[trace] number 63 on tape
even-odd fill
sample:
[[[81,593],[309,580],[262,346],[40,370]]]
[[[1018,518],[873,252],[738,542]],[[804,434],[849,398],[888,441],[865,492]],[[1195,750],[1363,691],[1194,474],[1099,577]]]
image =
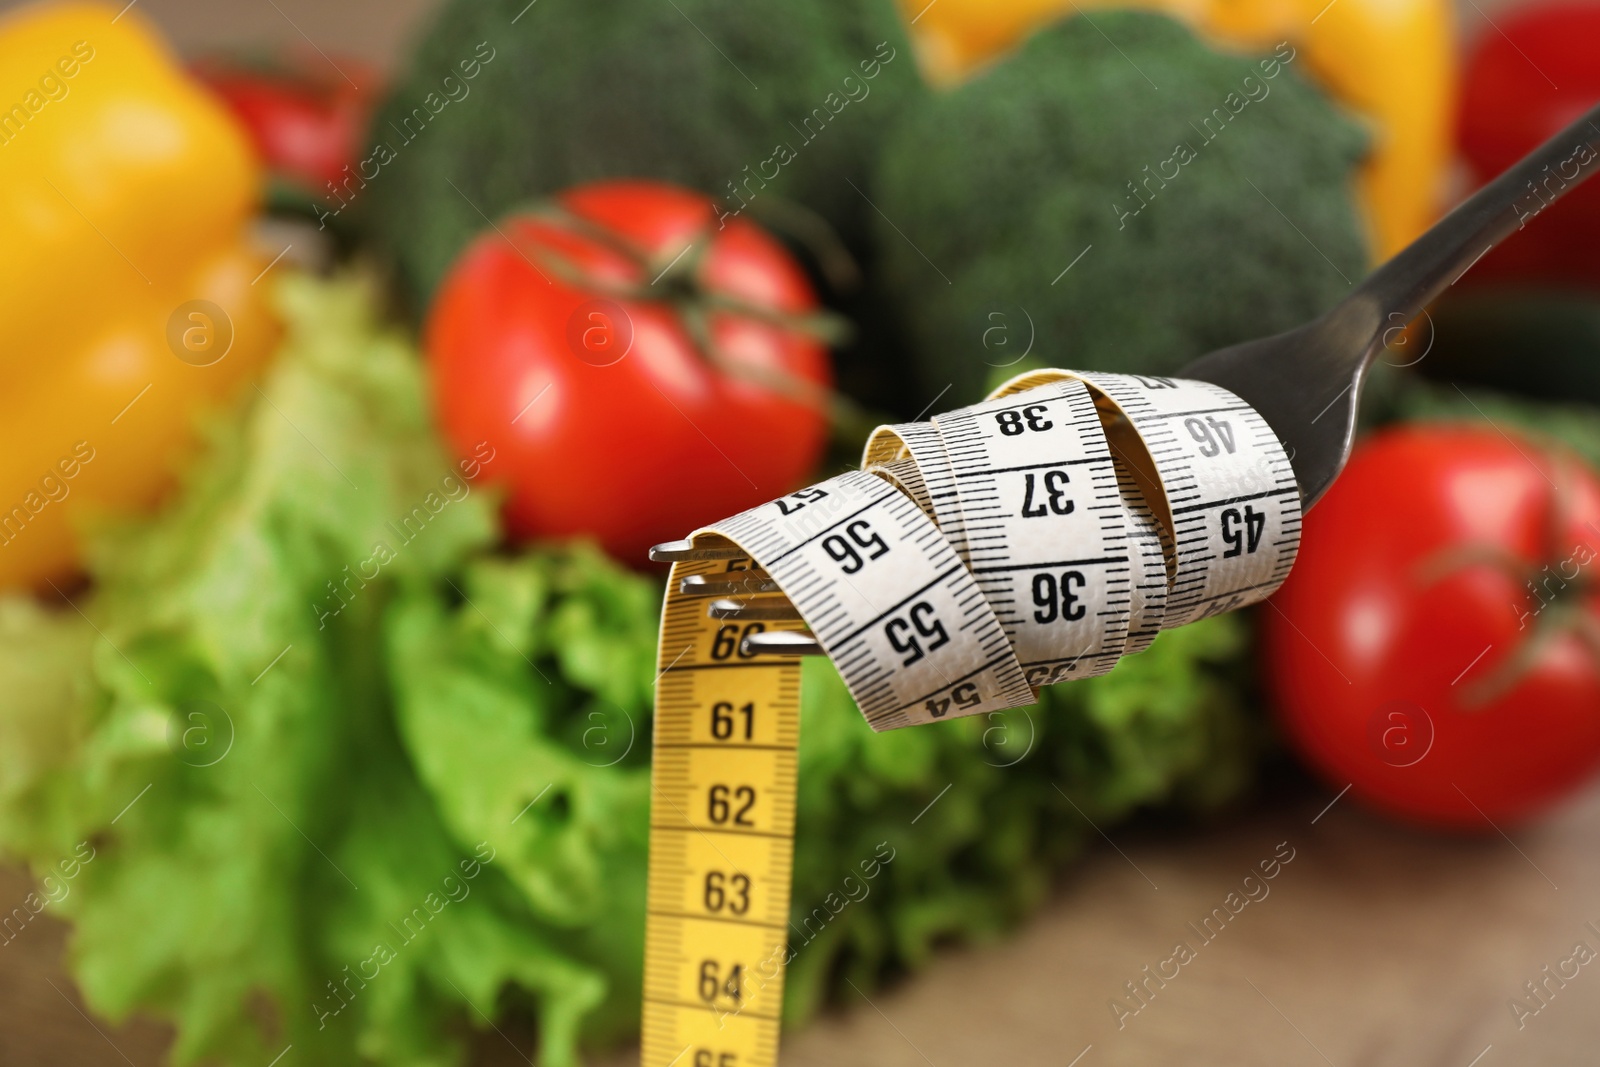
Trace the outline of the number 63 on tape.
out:
[[[1159,631],[1263,599],[1286,578],[1299,545],[1301,497],[1283,448],[1260,415],[1218,385],[1178,379],[1046,370],[1015,377],[982,403],[916,423],[879,427],[867,444],[862,467],[709,526],[657,555],[674,561],[663,611],[655,714],[642,1055],[645,1067],[762,1067],[776,1063],[786,964],[799,729],[799,659],[768,648],[820,649],[831,658],[872,729],[881,730],[1030,704],[1039,686],[1101,674],[1148,646]]]

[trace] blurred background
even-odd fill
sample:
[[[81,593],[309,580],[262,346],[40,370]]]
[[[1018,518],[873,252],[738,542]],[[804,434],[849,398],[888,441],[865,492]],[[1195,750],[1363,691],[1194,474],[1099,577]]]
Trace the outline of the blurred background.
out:
[[[1168,374],[1204,351],[1309,321],[1455,203],[1600,100],[1600,4],[1541,0],[1043,0],[363,2],[141,0],[0,5],[0,562],[0,1063],[627,1063],[637,1056],[651,696],[661,581],[643,549],[854,463],[870,426],[952,408],[1032,365]],[[1481,1064],[1588,1061],[1600,1015],[1600,854],[1600,602],[1591,565],[1600,547],[1600,184],[1546,205],[1594,152],[1526,198],[1527,229],[1481,260],[1416,324],[1396,323],[1363,405],[1365,437],[1348,472],[1310,517],[1296,573],[1270,604],[1170,632],[1105,678],[1049,689],[1032,709],[874,736],[827,664],[808,662],[793,910],[806,915],[886,843],[895,856],[790,967],[783,1062],[794,1064]]]

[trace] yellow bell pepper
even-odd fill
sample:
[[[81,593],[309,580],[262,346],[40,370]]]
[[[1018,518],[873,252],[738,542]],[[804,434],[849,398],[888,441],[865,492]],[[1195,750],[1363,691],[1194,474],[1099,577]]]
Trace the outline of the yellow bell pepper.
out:
[[[938,85],[958,81],[1044,24],[1079,12],[1111,7],[1143,7],[1163,11],[1185,21],[1218,46],[1259,51],[1286,39],[1304,54],[1309,74],[1330,96],[1369,121],[1373,144],[1359,177],[1361,198],[1373,253],[1380,262],[1404,246],[1435,220],[1444,201],[1451,150],[1451,123],[1456,73],[1453,13],[1448,0],[934,0],[900,0],[927,74]]]
[[[69,573],[78,557],[77,530],[92,516],[149,506],[170,483],[175,465],[194,438],[196,409],[233,391],[270,352],[277,333],[255,280],[268,262],[248,245],[246,233],[260,194],[260,170],[245,136],[217,102],[185,73],[134,10],[87,3],[33,5],[0,16],[0,493],[0,588],[36,585]]]

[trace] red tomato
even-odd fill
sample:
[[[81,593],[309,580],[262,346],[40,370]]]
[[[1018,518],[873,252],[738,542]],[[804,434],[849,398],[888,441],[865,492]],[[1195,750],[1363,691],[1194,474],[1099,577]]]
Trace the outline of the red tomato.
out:
[[[439,417],[447,437],[463,456],[487,441],[497,454],[487,473],[509,490],[504,514],[513,534],[527,539],[592,535],[614,557],[643,565],[647,547],[788,492],[814,467],[824,444],[828,422],[814,394],[832,382],[826,346],[788,321],[816,310],[816,298],[801,270],[776,241],[742,219],[720,226],[710,197],[648,181],[607,181],[571,189],[557,199],[569,218],[535,213],[516,215],[479,237],[455,263],[438,291],[425,329]],[[705,323],[710,351],[696,338],[696,322]]]
[[[258,152],[273,172],[305,184],[320,195],[328,182],[337,184],[348,177],[343,170],[355,164],[372,103],[379,97],[379,86],[369,67],[343,56],[336,69],[320,55],[293,55],[268,59],[212,57],[194,64],[194,74],[220,96],[248,131]]]
[[[1531,816],[1573,790],[1600,765],[1600,596],[1594,581],[1600,558],[1600,482],[1577,462],[1483,426],[1403,428],[1380,434],[1361,445],[1324,500],[1306,517],[1300,560],[1262,619],[1266,680],[1289,737],[1302,755],[1338,789],[1351,782],[1356,795],[1387,811],[1423,823],[1485,830]]]
[[[1600,65],[1593,54],[1600,37],[1600,8],[1588,2],[1538,3],[1498,16],[1495,28],[1486,27],[1466,64],[1457,120],[1459,147],[1479,181],[1492,179],[1587,111],[1600,96]],[[1593,252],[1600,240],[1600,181],[1590,181],[1545,210],[1541,199],[1563,183],[1561,174],[1546,178],[1551,190],[1530,190],[1522,207],[1527,227],[1487,255],[1467,276],[1474,285],[1492,281],[1600,287],[1600,259]],[[1566,178],[1594,169],[1592,155],[1574,157],[1565,169]]]

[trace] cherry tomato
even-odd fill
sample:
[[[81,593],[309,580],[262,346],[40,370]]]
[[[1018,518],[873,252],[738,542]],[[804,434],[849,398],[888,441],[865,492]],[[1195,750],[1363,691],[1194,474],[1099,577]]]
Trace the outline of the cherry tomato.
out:
[[[487,442],[497,456],[485,471],[508,491],[504,515],[513,534],[522,538],[592,537],[626,563],[644,564],[647,547],[788,492],[814,467],[825,441],[828,421],[819,398],[832,382],[826,347],[806,327],[817,300],[799,266],[776,241],[743,219],[720,224],[710,197],[652,181],[607,181],[570,189],[546,210],[517,214],[481,235],[456,262],[438,290],[425,330],[439,418],[448,438],[463,456]]]
[[[1414,427],[1386,431],[1362,444],[1323,501],[1306,517],[1301,555],[1290,577],[1263,615],[1263,661],[1268,687],[1288,736],[1303,757],[1337,789],[1351,783],[1353,794],[1390,813],[1427,824],[1485,830],[1527,818],[1568,794],[1600,765],[1600,596],[1594,578],[1600,566],[1600,482],[1577,461],[1487,427]]]
[[[1595,41],[1600,40],[1600,8],[1590,3],[1538,3],[1497,16],[1495,28],[1486,28],[1467,60],[1457,118],[1458,138],[1462,152],[1480,183],[1493,178],[1586,112],[1600,96],[1600,65],[1594,58]],[[1543,202],[1568,179],[1592,170],[1597,163],[1592,152],[1578,153],[1540,184],[1548,188],[1530,189],[1520,206],[1525,228],[1490,253],[1466,277],[1474,285],[1490,282],[1522,282],[1546,285],[1600,287],[1600,258],[1593,253],[1600,240],[1600,181],[1590,181],[1547,209]]]
[[[372,104],[380,89],[369,67],[347,57],[339,57],[337,70],[323,56],[296,54],[266,57],[209,57],[194,64],[194,73],[220,97],[248,131],[259,154],[273,173],[302,184],[322,196],[327,183],[339,184],[349,178],[344,168],[355,165]]]

